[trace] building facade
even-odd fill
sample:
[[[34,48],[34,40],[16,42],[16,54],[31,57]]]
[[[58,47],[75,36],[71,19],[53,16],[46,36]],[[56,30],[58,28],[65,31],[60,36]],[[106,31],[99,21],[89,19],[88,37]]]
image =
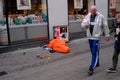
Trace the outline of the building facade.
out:
[[[49,29],[48,24],[49,26],[48,17],[48,7],[47,0],[0,0],[0,46],[7,46],[26,43],[33,42],[48,40],[49,40]],[[68,0],[68,18],[69,24],[68,28],[69,28],[70,37],[74,37],[74,35],[71,35],[77,33],[82,36],[84,31],[80,26],[81,24],[81,22],[84,17],[89,11],[90,6],[93,5],[98,5],[99,10],[104,12],[107,14],[106,16],[108,17],[112,17],[114,18],[116,14],[120,12],[119,8],[118,7],[120,4],[119,0],[73,0]],[[106,11],[106,10],[100,10],[98,2],[100,1],[106,6],[103,7],[106,7],[107,13],[104,11]],[[107,4],[107,6],[105,5],[106,4]],[[106,3],[104,2],[106,1]],[[80,37],[79,35],[78,37]]]

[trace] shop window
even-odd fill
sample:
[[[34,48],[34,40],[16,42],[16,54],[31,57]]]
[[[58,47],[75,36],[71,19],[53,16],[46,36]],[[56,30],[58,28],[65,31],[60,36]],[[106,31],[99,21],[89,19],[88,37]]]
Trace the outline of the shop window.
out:
[[[48,35],[47,20],[47,13],[46,4],[46,0],[8,0],[8,23],[9,27],[10,41],[12,45],[17,44],[19,44],[33,41],[37,41],[44,40],[48,39]]]
[[[21,25],[34,24],[47,23],[47,15],[46,4],[46,0],[8,0],[9,15],[8,19],[9,23],[10,26],[17,25]]]
[[[68,0],[68,4],[69,10],[68,8],[69,16],[69,20],[72,21],[77,21],[75,20],[79,21],[80,20],[81,21],[88,12],[88,0]]]

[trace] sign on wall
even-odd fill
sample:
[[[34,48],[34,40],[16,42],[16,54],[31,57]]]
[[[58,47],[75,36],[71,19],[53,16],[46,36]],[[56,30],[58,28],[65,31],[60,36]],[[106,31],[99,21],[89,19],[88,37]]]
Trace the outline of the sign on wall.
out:
[[[53,29],[53,36],[54,38],[64,40],[66,42],[70,41],[69,40],[69,37],[68,26],[54,26]]]
[[[17,0],[17,9],[20,10],[31,10],[31,0]]]
[[[74,0],[74,7],[75,9],[79,9],[83,8],[83,0]]]

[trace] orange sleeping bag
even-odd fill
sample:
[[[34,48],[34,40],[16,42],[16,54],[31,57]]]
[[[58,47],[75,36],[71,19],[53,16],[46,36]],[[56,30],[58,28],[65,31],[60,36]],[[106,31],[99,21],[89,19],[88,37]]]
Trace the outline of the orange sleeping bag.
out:
[[[67,46],[66,45],[66,44],[64,40],[56,39],[52,39],[54,40],[51,40],[49,44],[48,43],[47,47],[51,48],[55,51],[57,52],[68,53],[70,52],[70,48]]]
[[[60,43],[58,43],[54,45],[53,50],[58,52],[65,53],[69,53],[70,52],[70,48],[68,46],[59,44]]]
[[[51,48],[55,47],[53,46],[58,43],[62,45],[66,45],[66,43],[62,40],[58,39],[54,39],[52,40],[51,40],[47,46],[47,47]]]

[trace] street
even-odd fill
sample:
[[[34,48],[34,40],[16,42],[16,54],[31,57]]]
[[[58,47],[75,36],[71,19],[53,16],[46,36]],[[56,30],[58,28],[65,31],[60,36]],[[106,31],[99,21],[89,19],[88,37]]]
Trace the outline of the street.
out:
[[[119,51],[120,45],[120,10],[119,8],[120,4],[120,0],[0,0],[0,80],[120,80],[120,58],[118,58]],[[117,69],[116,67],[117,61],[118,62]],[[99,47],[100,49],[100,55],[99,52]]]
[[[112,40],[109,42],[104,44],[105,41],[102,41],[102,45],[100,53],[100,67],[96,68],[93,75],[91,76],[90,77],[87,73],[90,62],[91,54],[90,56],[89,47],[87,46],[87,42],[83,40],[81,41],[77,41],[77,40],[75,41],[67,44],[73,46],[73,45],[70,44],[82,45],[78,42],[82,42],[86,43],[86,46],[85,44],[80,48],[83,49],[73,54],[75,55],[73,55],[70,53],[68,57],[66,57],[53,61],[52,61],[40,66],[41,65],[37,65],[27,69],[23,69],[6,74],[8,75],[0,76],[0,80],[119,80],[120,78],[120,64],[118,64],[118,72],[116,73],[107,73],[106,70],[111,67],[112,62],[113,46],[113,40]],[[81,47],[76,46],[76,49],[75,47],[73,48],[77,50]],[[2,65],[2,62],[1,63]]]

